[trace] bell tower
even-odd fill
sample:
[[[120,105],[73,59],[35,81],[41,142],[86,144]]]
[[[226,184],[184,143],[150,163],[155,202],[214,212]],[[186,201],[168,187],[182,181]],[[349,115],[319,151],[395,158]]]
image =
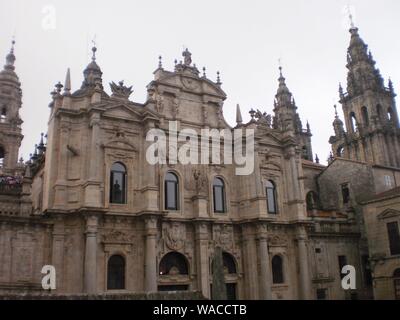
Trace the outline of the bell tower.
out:
[[[340,84],[339,89],[340,101],[343,110],[345,130],[342,122],[336,113],[334,124],[335,134],[330,140],[334,156],[380,165],[394,167],[400,167],[400,136],[399,121],[395,101],[396,95],[390,79],[387,88],[370,51],[360,36],[357,28],[353,26],[350,30],[351,40],[347,55],[347,66],[348,72],[346,93]]]
[[[14,49],[15,41],[13,40],[10,52],[6,57],[6,63],[3,69],[0,73],[0,168],[0,174],[14,174],[18,166],[18,155],[23,137],[21,127],[23,122],[20,117],[19,110],[22,105],[22,94],[21,85],[14,66],[16,58],[14,54]]]

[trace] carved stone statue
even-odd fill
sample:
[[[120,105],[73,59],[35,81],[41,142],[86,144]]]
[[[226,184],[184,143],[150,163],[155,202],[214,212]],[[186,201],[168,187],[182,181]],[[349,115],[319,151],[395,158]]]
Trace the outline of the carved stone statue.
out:
[[[184,62],[185,66],[190,66],[192,62],[191,55],[192,55],[187,48],[182,54],[184,58]]]

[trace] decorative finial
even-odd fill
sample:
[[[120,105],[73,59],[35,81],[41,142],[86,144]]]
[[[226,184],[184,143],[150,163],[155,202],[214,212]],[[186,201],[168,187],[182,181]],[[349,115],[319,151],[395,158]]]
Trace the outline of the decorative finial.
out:
[[[92,47],[92,61],[96,61],[96,55],[97,49],[94,45],[94,47]]]
[[[219,85],[223,84],[221,82],[220,76],[220,72],[218,71],[217,71],[217,84]]]
[[[58,82],[55,86],[57,93],[60,94],[63,87],[64,86],[60,83],[62,82]]]
[[[69,95],[71,90],[71,83],[70,70],[68,67],[67,71],[65,83],[64,88],[64,95]]]
[[[203,77],[206,78],[206,67],[203,67]]]
[[[391,93],[394,93],[394,88],[393,83],[390,77],[388,81],[388,86]]]
[[[240,126],[243,122],[240,106],[241,105],[237,104],[236,119],[237,125]]]
[[[11,45],[12,43],[10,53],[14,53],[14,49],[16,41],[15,40],[15,34],[12,38],[12,40]]]
[[[337,106],[335,103],[334,107],[335,111],[335,117],[338,118],[338,115]]]
[[[315,162],[318,164],[320,164],[320,160],[318,156],[318,154],[316,154]]]
[[[310,125],[308,119],[307,121],[307,125],[306,123],[307,131],[309,134],[311,131]]]
[[[178,62],[176,58],[174,61],[175,66],[176,66]]]
[[[357,30],[356,26],[355,26],[353,14],[351,10],[351,8],[348,4],[346,7],[348,13],[350,25],[350,29],[351,31],[356,30]]]
[[[14,54],[14,50],[15,44],[16,43],[14,37],[13,38],[11,43],[11,47],[10,52],[7,56],[6,59],[6,68],[13,70],[14,70],[14,64],[16,59]]]
[[[250,115],[252,119],[251,120],[253,123],[255,121],[254,117],[255,118],[256,111],[252,108],[249,112]]]
[[[158,67],[160,69],[162,69],[162,57],[160,54],[159,58],[159,62]]]

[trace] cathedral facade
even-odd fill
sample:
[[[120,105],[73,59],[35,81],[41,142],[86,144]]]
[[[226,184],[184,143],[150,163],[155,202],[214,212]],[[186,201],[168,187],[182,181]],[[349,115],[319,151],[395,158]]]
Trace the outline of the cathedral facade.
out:
[[[47,135],[42,138],[27,164],[17,158],[22,138],[20,113],[22,94],[16,71],[14,49],[7,55],[5,68],[0,74],[0,156],[2,160],[0,188],[0,294],[41,293],[42,266],[53,265],[56,271],[56,293],[150,292],[187,290],[200,292],[207,298],[212,298],[214,250],[221,247],[227,298],[232,299],[400,299],[400,190],[400,132],[393,83],[385,84],[356,28],[352,28],[348,59],[348,76],[347,91],[340,87],[340,101],[345,117],[345,123],[336,116],[333,124],[335,135],[331,137],[332,152],[328,166],[321,165],[312,152],[310,124],[303,126],[295,102],[281,70],[272,114],[251,110],[251,121],[245,124],[238,105],[236,128],[229,126],[222,115],[226,96],[220,80],[212,81],[193,64],[189,50],[183,51],[183,61],[175,63],[174,71],[165,70],[160,62],[152,81],[147,87],[147,100],[144,104],[131,101],[132,88],[120,83],[111,83],[111,94],[106,93],[94,47],[92,60],[85,70],[83,83],[78,90],[72,90],[69,71],[64,85],[58,83],[52,93]],[[163,130],[170,139],[170,122],[175,122],[179,130],[223,129],[228,131],[253,129],[255,142],[254,171],[249,175],[236,175],[237,164],[212,163],[207,165],[171,163],[150,164],[146,156],[151,143],[145,136],[152,129]],[[355,266],[357,287],[349,291],[342,288],[342,268],[346,265]]]

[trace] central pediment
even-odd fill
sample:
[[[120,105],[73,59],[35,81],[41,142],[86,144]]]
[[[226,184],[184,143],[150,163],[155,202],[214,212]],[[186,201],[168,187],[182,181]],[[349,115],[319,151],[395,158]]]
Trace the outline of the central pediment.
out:
[[[131,107],[124,104],[118,104],[120,105],[111,106],[106,108],[105,110],[102,114],[103,117],[106,117],[120,119],[131,121],[141,121],[142,119],[142,113],[136,110]]]

